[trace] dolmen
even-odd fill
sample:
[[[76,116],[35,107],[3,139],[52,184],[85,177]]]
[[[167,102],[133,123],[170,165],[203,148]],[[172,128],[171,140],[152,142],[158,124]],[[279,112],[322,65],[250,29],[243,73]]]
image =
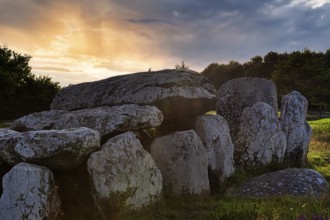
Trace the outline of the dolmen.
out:
[[[311,129],[306,121],[307,101],[299,92],[294,91],[283,98],[281,117],[277,117],[278,110],[276,88],[273,82],[264,79],[244,77],[228,81],[217,90],[202,74],[189,70],[166,70],[135,73],[112,77],[98,81],[71,85],[60,90],[51,104],[49,111],[37,112],[22,117],[14,121],[9,129],[0,129],[0,176],[2,180],[0,203],[0,219],[68,219],[72,214],[69,208],[74,203],[71,195],[65,187],[69,184],[79,190],[74,194],[90,196],[88,203],[97,213],[95,218],[114,219],[147,209],[157,203],[164,197],[178,196],[191,197],[207,197],[220,191],[226,184],[226,180],[237,170],[248,170],[273,164],[291,163],[298,166],[306,162]],[[284,176],[299,176],[309,174],[313,176],[311,180],[306,182],[307,187],[312,187],[317,197],[325,194],[329,187],[323,179],[319,186],[313,184],[322,177],[315,171],[296,168],[284,172]],[[253,195],[273,195],[257,184],[252,186],[253,180],[236,189],[234,195],[246,195],[248,190]],[[256,182],[269,182],[273,185],[291,185],[278,178],[283,173],[274,173],[270,181],[268,176],[260,177]],[[297,190],[299,195],[309,195],[309,192]],[[283,194],[292,194],[291,188],[286,191],[282,190]],[[217,115],[209,114],[216,109]],[[86,219],[94,217],[79,216]],[[80,202],[87,200],[81,197]]]

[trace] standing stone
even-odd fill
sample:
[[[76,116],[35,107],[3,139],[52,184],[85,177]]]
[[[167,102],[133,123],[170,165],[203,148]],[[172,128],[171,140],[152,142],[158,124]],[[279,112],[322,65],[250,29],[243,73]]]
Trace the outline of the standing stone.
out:
[[[61,212],[60,207],[60,202],[58,198],[57,191],[52,173],[48,168],[24,163],[20,163],[14,167],[3,177],[3,193],[0,199],[0,219],[14,219],[47,219],[54,220],[58,218]]]
[[[69,129],[73,128],[86,127],[100,131],[101,136],[106,138],[110,135],[120,132],[125,132],[125,131],[156,127],[162,123],[163,117],[162,112],[154,106],[141,106],[133,104],[129,104],[127,105],[123,105],[110,107],[106,106],[96,108],[79,110],[70,112],[62,110],[53,110],[36,113],[31,114],[18,119],[11,124],[11,129],[19,131],[39,130],[48,129]]]
[[[160,199],[162,190],[162,176],[150,154],[144,150],[140,142],[132,132],[127,132],[110,139],[103,145],[101,150],[92,154],[89,159],[87,164],[93,190],[93,195],[96,206],[99,210],[105,219],[118,218],[119,213],[127,212],[143,208],[153,204]]]
[[[155,139],[151,145],[151,155],[154,159],[163,176],[163,187],[166,194],[179,195],[208,195],[210,191],[208,175],[208,157],[201,140],[193,130],[189,130],[187,131],[177,132],[161,137]]]
[[[216,115],[204,115],[197,118],[197,120],[195,128],[196,132],[201,139],[208,155],[208,165],[211,172],[209,178],[212,191],[217,189],[223,181],[231,175],[234,171],[234,161],[233,157],[234,153],[234,146],[231,139],[229,125],[223,117]]]
[[[163,112],[165,121],[175,121],[179,119],[188,118],[202,114],[210,110],[214,109],[216,98],[216,91],[213,85],[203,76],[196,72],[188,70],[163,70],[154,72],[144,72],[117,76],[98,81],[78,84],[67,87],[61,90],[55,97],[51,105],[51,109],[66,110],[74,110],[104,106],[112,106],[126,104],[134,104],[155,106]]]
[[[232,138],[235,139],[237,134],[237,130],[239,125],[239,119],[243,111],[246,107],[250,107],[257,102],[264,102],[268,104],[273,107],[274,111],[277,112],[277,95],[276,88],[275,84],[271,81],[261,78],[247,77],[243,77],[230,80],[221,86],[218,91],[217,108],[217,114],[225,118],[229,124],[231,130]]]
[[[62,170],[69,170],[78,167],[82,162],[86,161],[89,155],[100,148],[100,136],[98,131],[87,128],[76,128],[78,129],[62,130],[50,130],[32,131],[20,133],[11,131],[11,132],[7,134],[5,138],[0,138],[0,149],[2,150],[0,154],[0,160],[12,165],[22,162],[27,162],[47,166],[48,168]]]
[[[254,167],[257,165],[266,165],[272,162],[281,163],[285,155],[286,147],[286,141],[285,136],[281,129],[279,121],[272,107],[268,104],[261,102],[257,102],[251,107],[245,108],[240,119],[240,124],[237,137],[234,144],[235,146],[235,162],[241,167],[246,169]]]
[[[289,94],[284,96],[282,99],[282,105],[280,121],[282,128],[287,140],[287,145],[286,158],[291,162],[301,164],[305,163],[308,151],[309,144],[312,133],[312,130],[309,124],[307,123],[306,119],[308,104],[308,100],[297,91],[294,91]]]

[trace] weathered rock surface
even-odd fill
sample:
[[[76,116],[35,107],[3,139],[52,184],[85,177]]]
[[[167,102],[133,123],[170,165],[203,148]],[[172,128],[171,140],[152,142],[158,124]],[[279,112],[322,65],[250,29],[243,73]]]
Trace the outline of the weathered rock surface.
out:
[[[164,119],[172,121],[199,115],[212,109],[215,105],[216,93],[214,86],[210,84],[206,78],[200,74],[189,70],[163,70],[155,72],[144,72],[132,74],[117,76],[95,82],[83,83],[67,87],[61,90],[55,97],[51,105],[51,109],[68,110],[73,110],[89,108],[93,108],[101,106],[112,106],[126,104],[150,105],[155,106],[161,110],[164,115]]]
[[[235,147],[235,162],[243,168],[249,168],[258,165],[266,165],[272,162],[279,163],[283,161],[286,149],[286,139],[274,110],[268,103],[258,102],[251,107],[245,108],[240,119],[240,125],[238,130],[238,134],[234,143]]]
[[[56,123],[63,115],[68,113],[68,111],[60,110],[49,110],[51,111],[47,111],[32,113],[22,117],[16,120],[11,124],[10,129],[17,131],[23,132],[25,131],[44,130],[48,130],[53,129]]]
[[[48,168],[24,163],[20,163],[14,167],[3,177],[3,193],[0,199],[0,219],[50,219],[50,220],[58,218],[61,212],[60,207],[60,201],[59,201],[52,173]]]
[[[51,169],[68,170],[72,169],[80,165],[84,161],[85,161],[90,154],[100,148],[100,139],[99,132],[95,130],[87,128],[76,128],[78,129],[64,130],[51,130],[31,131],[22,133],[11,131],[6,134],[0,134],[0,137],[4,135],[4,138],[0,138],[0,150],[1,148],[0,160],[12,165],[21,162],[27,162],[46,166]]]
[[[298,92],[294,91],[287,95],[282,98],[282,105],[280,121],[283,130],[286,136],[287,141],[287,145],[286,158],[291,162],[300,164],[305,163],[311,136],[312,134],[312,130],[309,124],[307,123],[306,118],[307,113],[308,103],[307,99]]]
[[[329,185],[325,178],[321,174],[314,170],[309,169],[289,168],[282,170],[278,171],[269,173],[256,177],[250,179],[232,191],[231,194],[240,196],[257,197],[263,197],[285,195],[302,196],[306,196],[321,197],[329,194]]]
[[[209,178],[212,191],[217,189],[216,188],[220,186],[221,182],[222,182],[234,172],[234,146],[231,139],[229,126],[227,122],[223,117],[216,115],[204,115],[197,118],[196,124],[195,128],[196,132],[201,139],[208,155],[209,169],[211,170]]]
[[[6,129],[0,129],[0,162],[5,162],[12,165],[17,163],[17,161],[21,161],[20,160],[19,156],[15,153],[15,147],[17,143],[21,138],[21,134],[18,132]]]
[[[92,154],[88,161],[88,170],[92,184],[94,200],[97,207],[100,211],[105,219],[118,217],[118,213],[127,210],[134,210],[146,207],[152,204],[160,199],[162,190],[162,176],[150,154],[144,150],[140,142],[132,132],[128,132],[114,137],[110,139],[103,145],[101,150]]]
[[[160,110],[153,106],[141,106],[133,104],[126,105],[116,106],[111,107],[105,106],[96,108],[79,110],[70,112],[62,110],[54,110],[35,113],[28,115],[16,120],[12,124],[11,129],[19,131],[50,129],[66,129],[82,127],[88,127],[99,131],[102,137],[106,137],[114,133],[132,130],[155,127],[159,126],[162,122],[163,116]]]
[[[155,161],[163,176],[163,187],[166,194],[179,195],[206,195],[210,193],[208,174],[208,157],[201,140],[193,130],[177,132],[162,137],[156,138],[151,145],[151,155]]]
[[[217,114],[225,118],[229,124],[231,131],[233,140],[234,138],[235,140],[237,129],[239,125],[238,119],[241,116],[243,111],[246,107],[250,107],[257,102],[263,102],[267,103],[272,106],[275,112],[277,112],[277,95],[276,88],[275,84],[271,81],[261,78],[247,77],[243,77],[230,80],[221,86],[218,91],[217,108]]]

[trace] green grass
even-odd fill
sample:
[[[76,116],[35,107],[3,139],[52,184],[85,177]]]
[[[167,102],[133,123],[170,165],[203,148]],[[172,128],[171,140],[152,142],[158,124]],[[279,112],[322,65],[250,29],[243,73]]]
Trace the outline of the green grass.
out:
[[[0,128],[5,128],[10,126],[10,122],[0,122]]]
[[[308,198],[296,198],[294,197],[284,196],[282,197],[276,197],[264,199],[250,198],[222,198],[220,199],[210,198],[206,200],[187,200],[176,198],[166,201],[166,206],[159,208],[158,206],[158,214],[154,217],[158,219],[219,219],[242,220],[246,219],[257,220],[266,220],[298,219],[298,217],[303,215],[311,219],[313,216],[318,215],[330,218],[330,200],[328,199],[316,200]]]
[[[330,118],[324,118],[326,119],[322,119],[309,122],[313,130],[312,138],[310,144],[308,156],[308,161],[311,167],[319,172],[330,182]]]
[[[317,215],[322,216],[324,220],[327,218],[330,219],[330,195],[320,199],[287,196],[268,198],[241,198],[227,197],[223,195],[217,195],[207,199],[191,200],[180,198],[174,198],[166,199],[155,207],[152,212],[145,215],[145,219],[219,219],[242,220],[246,219],[261,220],[276,220],[289,219],[296,220],[303,215],[309,220]],[[307,167],[318,171],[330,182],[330,118],[322,119],[309,122],[313,129],[313,133],[308,154],[308,163]],[[233,177],[229,180],[229,184],[237,184],[249,176],[268,171],[264,169],[250,173],[236,172]],[[267,168],[269,172],[282,167],[271,166]]]

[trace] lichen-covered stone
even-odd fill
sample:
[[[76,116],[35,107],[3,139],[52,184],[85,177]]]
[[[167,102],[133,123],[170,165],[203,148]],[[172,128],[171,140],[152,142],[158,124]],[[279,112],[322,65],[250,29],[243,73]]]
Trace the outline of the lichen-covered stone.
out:
[[[241,118],[240,116],[240,124],[235,142],[234,141],[235,149],[235,162],[242,168],[246,169],[254,167],[257,165],[266,165],[272,163],[281,163],[284,159],[286,148],[286,139],[274,110],[268,103],[258,102],[251,107],[244,108]]]
[[[306,120],[307,110],[308,106],[308,102],[306,98],[296,91],[294,91],[289,94],[283,97],[282,100],[281,114],[280,121],[282,128],[287,140],[287,144],[286,159],[290,162],[301,164],[305,163],[308,151],[310,140],[312,133],[312,129]]]
[[[246,107],[250,107],[257,102],[264,102],[268,104],[273,107],[274,111],[277,112],[277,95],[276,88],[275,84],[271,81],[262,78],[246,77],[239,78],[233,79],[225,83],[220,87],[218,91],[217,108],[217,114],[224,117],[228,122],[230,127],[233,140],[236,138],[237,133],[237,129],[239,125],[239,119],[243,111]]]
[[[61,212],[60,204],[52,172],[48,168],[24,163],[20,163],[13,167],[3,178],[3,193],[0,199],[0,219],[13,219],[45,219],[54,220],[59,218]]]
[[[56,123],[63,115],[68,113],[68,111],[62,110],[51,110],[49,111],[45,111],[32,113],[15,120],[11,125],[10,128],[13,130],[22,132],[26,131],[45,130],[53,129]]]
[[[0,160],[12,165],[22,162],[27,162],[46,166],[52,169],[69,170],[79,166],[82,162],[86,160],[89,155],[100,148],[100,136],[98,131],[84,127],[80,128],[67,130],[50,130],[32,131],[20,133],[12,131],[6,135],[0,135],[5,137],[0,139],[0,150],[1,148]]]
[[[0,129],[0,162],[4,162],[12,165],[17,163],[17,161],[21,161],[20,160],[19,156],[15,153],[15,147],[17,143],[21,138],[21,134],[18,132],[7,129]]]
[[[210,190],[208,175],[208,157],[201,140],[193,130],[177,132],[161,137],[156,138],[151,145],[151,155],[155,161],[163,176],[163,187],[166,194],[176,195],[203,196],[209,194]]]
[[[106,106],[96,108],[79,110],[70,112],[62,110],[55,110],[33,113],[18,119],[12,123],[11,128],[18,131],[40,130],[47,129],[67,129],[83,127],[91,128],[99,131],[103,138],[115,133],[133,130],[156,127],[160,125],[163,120],[163,116],[160,110],[153,106],[141,106],[133,104],[129,104],[127,105],[123,105],[110,107]]]
[[[95,203],[97,207],[105,219],[116,218],[119,212],[137,210],[153,204],[160,199],[162,191],[162,176],[150,154],[144,150],[140,142],[132,132],[127,132],[109,139],[103,146],[101,150],[92,154],[89,159],[87,164],[93,190],[93,195]]]
[[[282,195],[322,197],[328,195],[329,191],[329,185],[327,181],[321,174],[314,170],[309,169],[290,168],[286,169],[261,175],[257,177],[252,178],[243,183],[238,187],[232,190],[231,195],[241,196],[256,197],[283,196]]]
[[[196,132],[201,139],[208,155],[210,174],[209,179],[210,179],[211,189],[217,190],[216,188],[220,186],[220,184],[234,172],[234,146],[231,139],[229,125],[223,117],[216,115],[204,115],[197,118],[195,128]]]
[[[188,118],[202,114],[214,108],[216,97],[216,92],[214,86],[208,82],[207,78],[198,73],[188,70],[164,70],[152,72],[144,72],[117,76],[98,81],[78,84],[67,87],[61,90],[55,97],[51,105],[51,109],[68,110],[73,110],[100,107],[101,106],[112,106],[126,104],[134,104],[155,106],[163,112],[165,120],[175,121],[179,119]]]

